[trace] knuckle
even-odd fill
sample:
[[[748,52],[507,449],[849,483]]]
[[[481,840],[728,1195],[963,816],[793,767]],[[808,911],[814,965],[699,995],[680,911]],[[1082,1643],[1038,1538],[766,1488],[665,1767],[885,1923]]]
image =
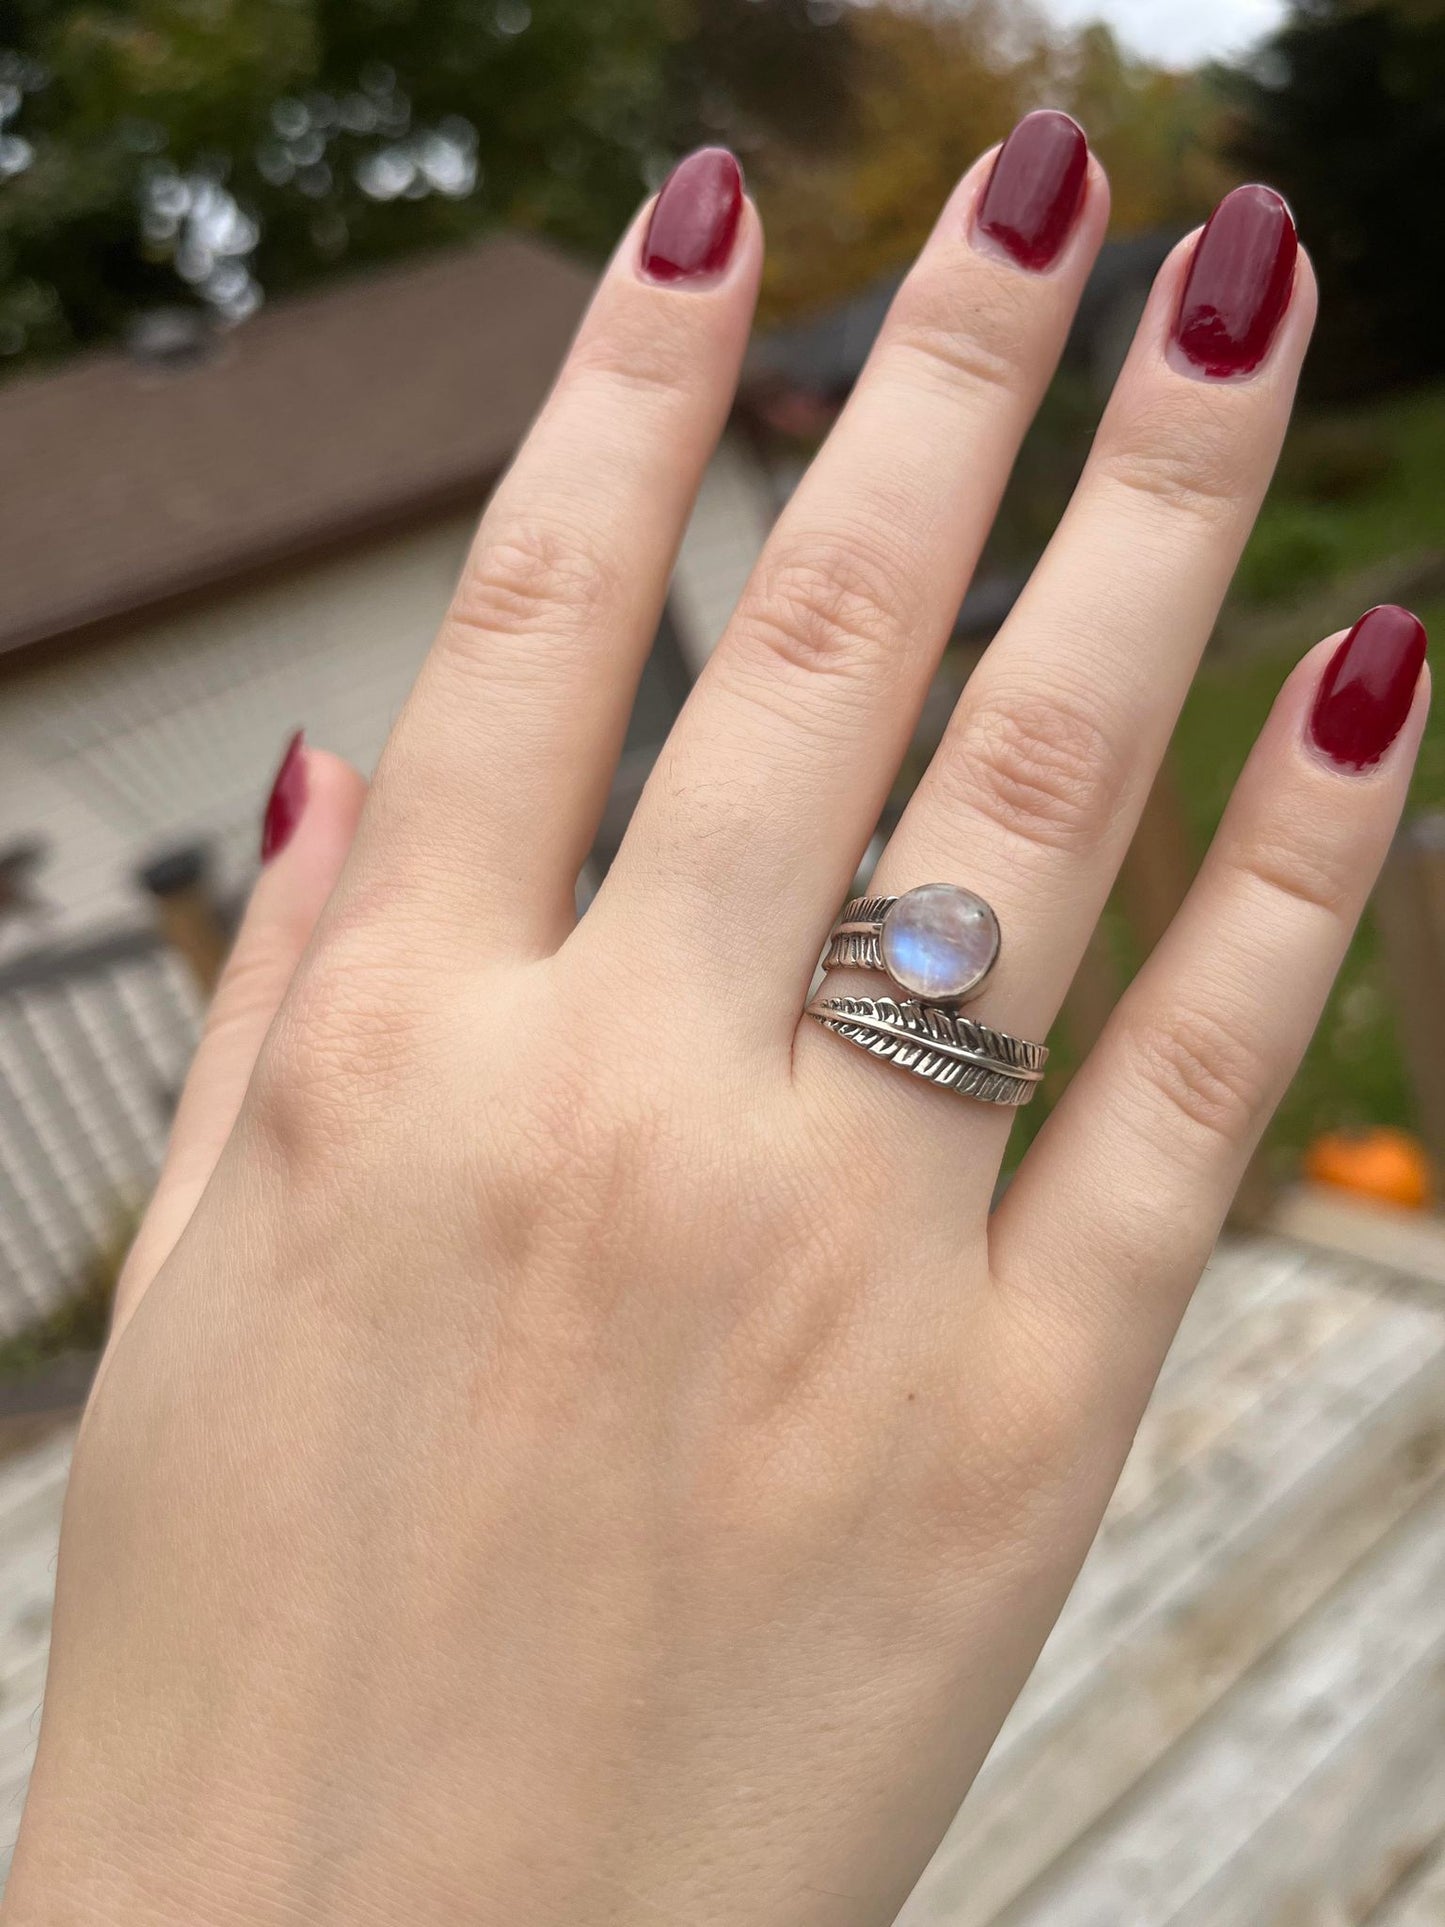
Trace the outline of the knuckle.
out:
[[[580,1218],[594,1236],[609,1207],[619,1208],[630,1191],[629,1179],[646,1164],[652,1135],[645,1114],[633,1109],[624,1118],[618,1111],[599,1109],[594,1094],[604,1076],[590,1049],[582,1046],[567,1054],[543,1052],[530,1063],[526,1097],[513,1107],[509,1170],[518,1187],[518,1207],[525,1213],[542,1212],[555,1223],[561,1217]]]
[[[279,1018],[264,1041],[246,1091],[242,1115],[249,1126],[270,1149],[276,1162],[293,1177],[300,1177],[316,1161],[320,1150],[319,1127],[323,1122],[312,1105],[308,1088],[299,1073],[300,1065],[294,1047],[294,1036]]]
[[[590,1032],[574,1027],[552,1039],[523,1014],[530,1004],[515,1005],[515,1022],[534,1034],[525,1058],[510,1071],[500,1062],[490,1073],[508,1099],[498,1114],[505,1117],[505,1129],[490,1134],[495,1163],[494,1181],[507,1198],[507,1214],[512,1223],[528,1226],[556,1254],[569,1253],[569,1270],[589,1293],[595,1288],[600,1254],[659,1232],[670,1207],[657,1197],[652,1176],[676,1155],[678,1122],[669,1078],[660,1074],[655,1081],[619,1078],[615,1069],[631,1031],[609,1024]]]
[[[423,1049],[423,1008],[401,980],[401,972],[343,935],[332,939],[319,954],[306,960],[293,980],[265,1042],[247,1102],[253,1114],[290,1156],[325,1160],[340,1140],[346,1139],[395,1097]]]
[[[1183,1122],[1202,1135],[1233,1147],[1248,1138],[1267,1104],[1268,1094],[1257,1054],[1226,1023],[1200,1012],[1180,1011],[1138,1023],[1126,1032],[1137,1083],[1166,1107],[1172,1118]]]
[[[441,634],[443,647],[455,660],[494,659],[497,640],[565,639],[588,632],[599,610],[615,601],[616,568],[581,532],[529,517],[490,537],[484,531],[458,585]]]
[[[1090,846],[1114,813],[1124,778],[1121,760],[1100,726],[1078,704],[1055,697],[1021,694],[994,696],[967,715],[957,742],[947,745],[936,764],[946,810],[976,813],[1012,837],[1033,845],[1075,854]]]
[[[600,401],[622,400],[630,410],[639,399],[664,403],[696,387],[700,364],[696,321],[703,312],[683,304],[666,304],[661,314],[653,302],[629,315],[612,314],[606,327],[587,331],[577,343],[565,367],[559,391],[564,398],[584,401],[595,391]]]
[[[1166,409],[1158,406],[1139,415],[1116,440],[1105,446],[1098,455],[1096,474],[1134,499],[1161,506],[1167,512],[1213,527],[1237,517],[1249,492],[1248,445],[1222,411]]]
[[[1223,862],[1250,884],[1302,906],[1339,918],[1347,916],[1351,910],[1353,868],[1346,853],[1330,846],[1319,827],[1304,820],[1277,824],[1267,833],[1256,834],[1244,847],[1223,854]]]
[[[850,677],[896,655],[901,639],[899,609],[903,590],[891,566],[846,541],[811,543],[805,552],[790,548],[763,560],[756,589],[741,623],[745,639],[763,652],[771,667],[780,664],[802,674]]]
[[[924,1508],[941,1538],[966,1542],[973,1553],[1005,1547],[1017,1558],[1020,1548],[1057,1543],[1051,1523],[1073,1488],[1081,1460],[1081,1440],[1093,1419],[1080,1399],[1078,1386],[1052,1358],[1028,1361],[1038,1369],[1026,1370],[1023,1363],[1000,1357],[996,1362],[989,1395],[982,1399],[955,1394],[953,1409],[928,1468]]]
[[[1018,397],[1033,386],[1024,366],[1029,334],[1028,319],[1021,303],[998,296],[965,308],[953,293],[920,289],[914,296],[902,295],[889,332],[886,352],[949,391]]]

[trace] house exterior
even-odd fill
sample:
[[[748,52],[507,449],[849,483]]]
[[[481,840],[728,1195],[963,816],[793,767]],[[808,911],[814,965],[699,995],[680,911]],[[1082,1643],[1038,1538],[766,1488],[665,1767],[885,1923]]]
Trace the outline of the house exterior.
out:
[[[176,840],[207,842],[228,895],[250,878],[257,809],[285,735],[303,723],[315,739],[369,769],[444,610],[480,508],[540,403],[590,295],[591,275],[545,246],[507,236],[274,306],[234,333],[160,361],[101,354],[0,390],[0,440],[10,454],[0,507],[0,857],[17,848],[30,858],[19,902],[0,899],[0,956],[144,915],[134,879],[138,862]],[[766,529],[769,502],[755,463],[730,443],[710,471],[679,571],[661,652],[681,655],[669,698],[712,644]]]

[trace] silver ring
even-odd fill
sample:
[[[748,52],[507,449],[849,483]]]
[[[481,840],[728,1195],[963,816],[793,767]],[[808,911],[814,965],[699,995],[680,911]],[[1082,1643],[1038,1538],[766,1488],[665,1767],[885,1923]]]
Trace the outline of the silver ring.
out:
[[[1014,1107],[1029,1103],[1042,1077],[1048,1048],[981,1024],[954,1009],[916,999],[842,997],[814,999],[805,1012],[829,1030],[882,1059],[942,1087],[983,1102]]]
[[[991,907],[974,893],[954,885],[930,883],[897,897],[863,897],[848,902],[832,929],[823,959],[824,970],[851,967],[881,971],[906,995],[899,997],[819,996],[807,1005],[806,1014],[860,1048],[932,1083],[983,1102],[1015,1107],[1029,1102],[1042,1077],[1048,1048],[996,1029],[964,1014],[961,1002],[977,994],[995,963],[1000,945],[999,923]]]
[[[882,971],[906,994],[931,1001],[962,1002],[978,994],[996,961],[1000,946],[999,925],[991,906],[977,894],[954,884],[925,884],[897,897],[860,897],[849,902],[832,928],[822,968],[857,967]]]

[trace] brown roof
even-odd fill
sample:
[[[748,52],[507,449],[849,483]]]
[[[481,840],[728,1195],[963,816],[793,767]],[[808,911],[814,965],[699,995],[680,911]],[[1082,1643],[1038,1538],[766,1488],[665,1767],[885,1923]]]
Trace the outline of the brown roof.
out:
[[[149,367],[122,353],[102,353],[0,389],[0,651],[48,638],[452,502],[475,499],[505,463],[545,392],[590,293],[592,275],[541,244],[512,236],[499,238],[265,308],[205,358],[181,368]]]

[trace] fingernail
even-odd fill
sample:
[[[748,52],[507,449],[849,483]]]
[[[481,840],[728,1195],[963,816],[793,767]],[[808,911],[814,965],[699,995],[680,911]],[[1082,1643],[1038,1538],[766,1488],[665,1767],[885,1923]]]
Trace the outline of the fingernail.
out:
[[[1363,614],[1333,655],[1322,678],[1308,722],[1311,741],[1339,767],[1359,771],[1377,764],[1395,740],[1409,713],[1427,648],[1426,630],[1416,616],[1398,605],[1380,605]]]
[[[1050,266],[1065,244],[1082,205],[1087,176],[1088,146],[1083,130],[1066,113],[1042,109],[1025,116],[1012,130],[999,152],[977,209],[976,227],[999,245],[1019,264],[1035,272]]]
[[[304,731],[297,731],[289,741],[279,767],[264,811],[260,849],[261,863],[268,863],[284,849],[291,839],[303,812],[307,797],[307,778]]]
[[[732,253],[742,210],[743,186],[741,170],[734,155],[724,147],[702,148],[681,160],[666,179],[655,203],[642,247],[641,268],[651,279],[667,283],[697,280],[721,273]]]
[[[1173,339],[1185,359],[1210,378],[1227,378],[1252,372],[1266,356],[1290,301],[1297,250],[1297,233],[1285,200],[1266,186],[1250,185],[1235,189],[1216,206],[1196,245],[1173,328]]]

